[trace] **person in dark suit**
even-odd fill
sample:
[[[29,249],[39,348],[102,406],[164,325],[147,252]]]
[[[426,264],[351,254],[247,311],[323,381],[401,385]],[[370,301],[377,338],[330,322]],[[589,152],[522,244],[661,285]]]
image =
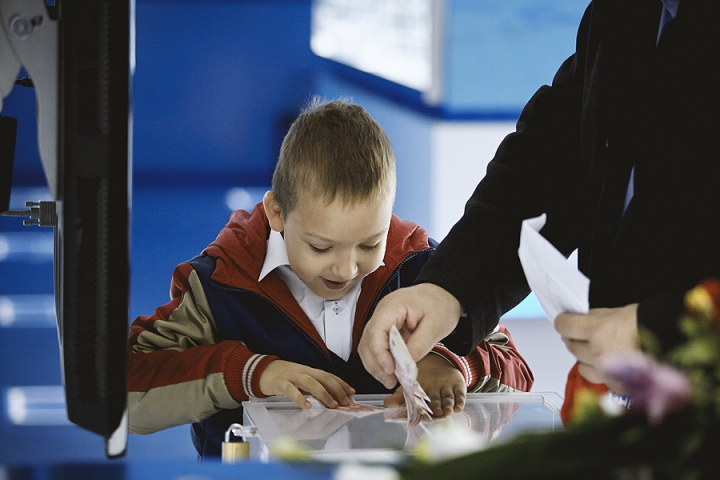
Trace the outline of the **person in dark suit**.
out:
[[[505,138],[459,220],[418,277],[415,285],[384,298],[366,328],[358,350],[368,371],[387,386],[393,383],[393,361],[387,350],[387,331],[391,325],[402,326],[414,359],[422,358],[435,342],[454,332],[443,342],[460,353],[478,343],[494,328],[500,316],[521,301],[530,292],[517,256],[521,221],[547,212],[547,223],[541,233],[567,256],[577,248],[579,269],[591,279],[589,315],[560,314],[555,326],[578,363],[570,373],[564,415],[570,415],[573,392],[581,386],[604,391],[597,365],[601,356],[638,350],[639,329],[647,329],[666,351],[680,340],[676,317],[683,311],[683,294],[706,277],[720,277],[720,197],[717,193],[720,165],[720,2],[713,0],[593,0],[587,8],[578,31],[575,53],[561,65],[551,85],[541,87],[524,108],[514,132]]]

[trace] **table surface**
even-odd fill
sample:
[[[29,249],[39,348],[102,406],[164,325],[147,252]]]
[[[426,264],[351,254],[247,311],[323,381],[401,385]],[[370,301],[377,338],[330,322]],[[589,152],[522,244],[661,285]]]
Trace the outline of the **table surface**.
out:
[[[339,465],[358,460],[378,464],[402,463],[420,441],[448,426],[454,426],[474,432],[488,445],[510,439],[524,432],[558,430],[563,428],[559,416],[562,398],[554,393],[514,393],[468,394],[465,410],[448,418],[405,429],[404,423],[386,422],[385,417],[392,409],[359,417],[318,407],[306,412],[283,396],[245,402],[245,426],[257,426],[261,436],[257,438],[250,438],[252,458],[237,464],[228,465],[215,461],[198,462],[194,460],[117,460],[20,464],[12,466],[0,465],[0,477],[11,479],[48,478],[55,480],[74,480],[78,478],[100,478],[116,480],[175,480],[179,478],[201,478],[209,480],[233,478],[262,478],[282,480],[333,480]],[[318,461],[302,464],[280,462],[268,455],[266,444],[283,437],[292,439],[309,448]],[[380,406],[385,395],[356,395],[357,402]]]
[[[431,435],[438,435],[442,429],[450,427],[456,432],[470,431],[485,446],[510,439],[522,433],[563,429],[559,414],[562,399],[556,392],[542,393],[496,393],[468,394],[465,409],[446,418],[406,428],[404,422],[389,421],[385,418],[396,409],[387,409],[362,415],[355,415],[345,412],[325,409],[317,405],[309,410],[303,410],[285,397],[273,397],[266,399],[254,399],[244,403],[244,426],[257,426],[259,438],[251,440],[251,457],[262,460],[272,459],[272,444],[281,439],[293,441],[308,449],[314,458],[332,460],[358,459],[392,463],[413,452],[419,443]],[[355,395],[356,402],[379,406],[383,406],[384,395]]]

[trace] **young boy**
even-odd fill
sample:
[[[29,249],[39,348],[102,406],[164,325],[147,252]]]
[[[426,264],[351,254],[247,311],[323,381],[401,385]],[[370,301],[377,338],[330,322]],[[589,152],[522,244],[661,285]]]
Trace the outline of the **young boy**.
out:
[[[285,136],[270,190],[252,212],[238,211],[202,254],[176,268],[171,282],[171,301],[150,315],[137,318],[131,326],[128,357],[130,432],[145,433],[192,422],[193,441],[201,456],[219,456],[224,433],[231,423],[242,421],[241,402],[253,397],[285,395],[304,408],[311,408],[304,395],[312,395],[329,408],[348,404],[355,393],[390,393],[364,370],[356,350],[364,326],[378,301],[389,292],[411,284],[433,251],[425,230],[392,214],[396,183],[394,153],[383,130],[361,107],[342,100],[323,102],[316,99],[303,111]],[[441,345],[418,363],[419,381],[430,397],[434,415],[441,416],[463,409],[466,391],[530,390],[534,378],[503,326],[468,357],[457,357]],[[386,403],[399,404],[402,393],[397,391]]]

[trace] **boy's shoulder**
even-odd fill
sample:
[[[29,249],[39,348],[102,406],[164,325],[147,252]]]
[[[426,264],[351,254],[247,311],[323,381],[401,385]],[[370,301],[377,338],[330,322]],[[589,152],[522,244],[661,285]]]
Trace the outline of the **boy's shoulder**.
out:
[[[427,241],[428,235],[427,231],[418,224],[409,220],[405,220],[393,213],[391,220],[389,233],[389,237],[397,237],[401,239],[410,238],[414,241],[418,241],[420,242]]]
[[[266,242],[270,229],[268,220],[263,207],[262,203],[258,203],[251,212],[244,210],[237,210],[231,213],[228,223],[224,226],[218,234],[215,240],[206,248],[204,253],[213,254],[218,247],[226,252],[241,251],[248,249],[262,251],[266,250]]]
[[[432,249],[427,231],[415,222],[404,220],[393,214],[388,235],[386,251],[386,257],[394,258],[401,262],[408,254]]]
[[[202,253],[214,259],[216,266],[212,279],[223,283],[231,284],[238,282],[238,276],[248,277],[248,281],[255,282],[259,275],[267,248],[267,239],[270,227],[262,203],[258,203],[252,211],[238,210],[232,213],[228,222],[219,233],[216,238]]]

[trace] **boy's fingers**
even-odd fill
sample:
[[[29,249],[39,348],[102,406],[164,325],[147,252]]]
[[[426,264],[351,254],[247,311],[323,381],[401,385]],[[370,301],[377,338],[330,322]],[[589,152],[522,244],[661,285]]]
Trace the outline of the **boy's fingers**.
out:
[[[285,395],[301,407],[302,409],[307,410],[311,408],[311,404],[305,397],[301,391],[291,384],[288,384],[288,386],[286,389]]]
[[[433,416],[438,418],[443,417],[443,407],[445,400],[443,396],[442,390],[438,388],[432,388],[428,387],[426,390],[426,393],[430,399],[428,403]]]
[[[321,370],[290,362],[285,362],[281,360],[277,360],[270,363],[261,377],[261,391],[267,395],[285,395],[304,409],[310,409],[311,405],[304,396],[310,394],[328,408],[335,408],[340,404],[348,406],[351,402],[351,397],[355,394],[355,390],[348,384],[334,375]]]
[[[464,389],[456,390],[454,394],[454,409],[453,407],[454,412],[459,412],[463,410],[465,406],[466,398],[466,393]]]
[[[446,416],[452,413],[455,403],[455,402],[452,390],[440,389],[432,393],[433,394],[428,393],[431,399],[429,405],[434,417],[441,418]]]
[[[338,406],[338,402],[333,397],[319,381],[315,377],[310,374],[305,374],[298,377],[293,383],[294,386],[314,397],[328,408],[334,408]]]
[[[348,397],[352,397],[353,396],[357,393],[355,389],[351,386],[348,384],[346,384],[345,391],[345,392]]]
[[[443,417],[443,413],[442,404],[443,403],[442,398],[436,397],[434,398],[433,398],[429,404],[429,406],[431,410],[434,417]]]
[[[340,405],[348,406],[352,403],[351,397],[355,394],[355,390],[342,379],[330,373],[317,369],[309,369],[304,385],[308,392],[320,401],[328,408],[334,408]]]
[[[442,412],[443,416],[450,415],[454,410],[456,403],[456,398],[452,390],[449,390],[443,393],[442,400]]]
[[[389,396],[384,399],[384,405],[388,407],[394,407],[402,405],[404,402],[404,396],[402,387],[399,387],[393,394]]]
[[[323,372],[317,380],[321,384],[325,391],[327,393],[339,404],[347,406],[351,403],[351,398],[354,393],[354,389],[348,384],[341,379],[331,374]]]
[[[459,412],[464,409],[466,400],[466,392],[464,388],[460,387],[454,388],[443,388],[433,391],[429,391],[427,392],[431,399],[429,405],[435,417],[444,417],[449,415],[454,412]]]

